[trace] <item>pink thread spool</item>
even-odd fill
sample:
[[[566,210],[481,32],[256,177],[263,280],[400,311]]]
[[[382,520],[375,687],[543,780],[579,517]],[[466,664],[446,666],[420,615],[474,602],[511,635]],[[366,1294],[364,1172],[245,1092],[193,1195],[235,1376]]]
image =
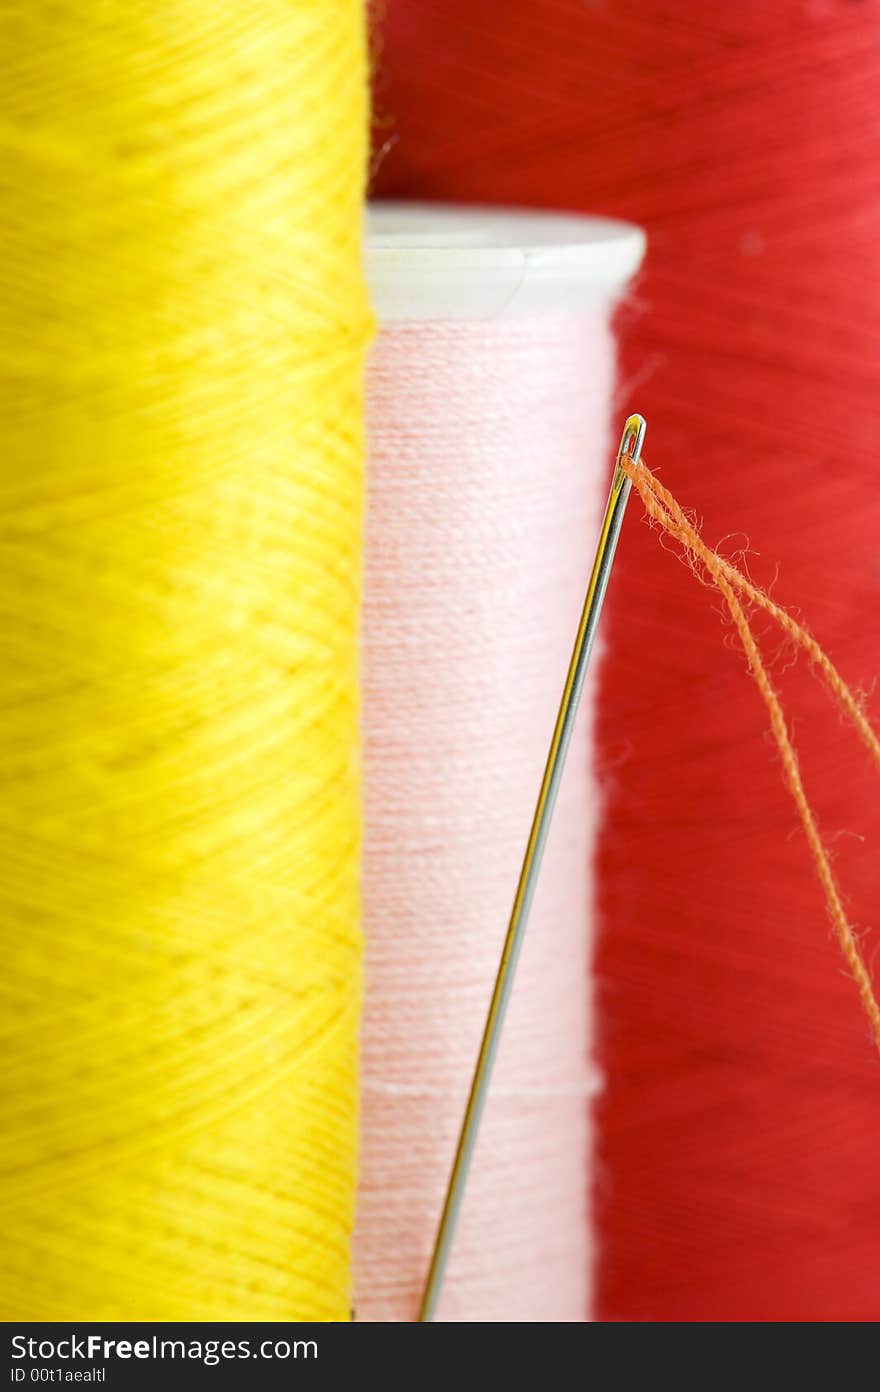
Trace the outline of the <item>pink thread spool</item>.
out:
[[[614,368],[610,312],[643,255],[642,232],[625,224],[576,217],[384,204],[375,209],[366,263],[381,327],[368,374],[370,453],[364,629],[364,714],[366,761],[365,913],[368,967],[362,1062],[363,1130],[359,1211],[355,1237],[355,1302],[358,1319],[409,1320],[415,1317],[533,806],[588,573],[601,499],[610,476],[609,415]],[[440,1318],[483,1321],[569,1321],[589,1318],[591,1261],[589,1216],[590,980],[591,861],[597,803],[589,750],[592,696],[587,692],[556,814],[444,1290]]]

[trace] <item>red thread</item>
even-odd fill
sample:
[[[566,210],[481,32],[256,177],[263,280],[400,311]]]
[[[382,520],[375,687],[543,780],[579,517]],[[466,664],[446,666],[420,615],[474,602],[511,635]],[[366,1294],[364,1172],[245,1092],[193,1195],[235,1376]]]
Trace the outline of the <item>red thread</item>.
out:
[[[624,348],[621,413],[635,405],[648,417],[653,454],[676,461],[675,491],[699,498],[712,536],[736,526],[773,546],[788,595],[797,596],[842,672],[878,673],[880,365],[880,106],[876,100],[880,7],[833,0],[778,0],[682,7],[671,0],[541,0],[385,0],[378,79],[377,191],[388,195],[555,206],[628,217],[648,228],[649,258]],[[598,1112],[599,1319],[868,1321],[880,1317],[880,1190],[876,1181],[880,1074],[824,918],[784,788],[768,771],[764,715],[737,663],[719,656],[717,622],[678,566],[670,566],[640,528],[625,528],[609,598],[599,740],[608,797],[600,855],[602,931],[596,966],[603,1026],[598,1048],[608,1084]],[[880,808],[862,749],[829,722],[824,695],[803,662],[784,676],[814,801],[858,924],[880,926]],[[766,588],[775,572],[754,557],[749,564]],[[869,967],[877,933],[861,938]],[[741,537],[725,544],[729,555],[748,546]]]

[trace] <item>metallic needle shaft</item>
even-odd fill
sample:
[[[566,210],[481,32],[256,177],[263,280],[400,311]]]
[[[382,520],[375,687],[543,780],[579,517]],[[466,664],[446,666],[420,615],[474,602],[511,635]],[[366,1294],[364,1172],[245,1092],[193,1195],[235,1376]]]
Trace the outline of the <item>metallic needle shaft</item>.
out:
[[[639,460],[645,431],[645,421],[640,415],[631,415],[625,425],[575,643],[566,679],[520,874],[509,923],[452,1168],[418,1319],[423,1322],[433,1320],[443,1281],[506,1010],[563,769],[610,574],[631,485],[620,464],[624,456]]]

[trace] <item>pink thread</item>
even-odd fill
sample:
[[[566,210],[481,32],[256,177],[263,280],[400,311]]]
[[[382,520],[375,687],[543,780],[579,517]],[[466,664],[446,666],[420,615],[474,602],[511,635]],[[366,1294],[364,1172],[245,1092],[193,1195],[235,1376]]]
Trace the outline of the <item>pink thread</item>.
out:
[[[606,418],[614,366],[607,318],[596,313],[483,323],[397,325],[382,331],[367,378],[370,460],[364,636],[364,707],[366,762],[365,906],[369,970],[363,1038],[361,1191],[355,1241],[355,1303],[359,1320],[410,1320],[415,1316],[547,746],[582,600],[609,461]],[[586,1319],[590,1303],[589,1111],[595,1076],[590,1060],[591,859],[598,799],[588,760],[593,698],[587,691],[564,782],[448,1274],[440,1319],[463,1321],[573,1321]]]

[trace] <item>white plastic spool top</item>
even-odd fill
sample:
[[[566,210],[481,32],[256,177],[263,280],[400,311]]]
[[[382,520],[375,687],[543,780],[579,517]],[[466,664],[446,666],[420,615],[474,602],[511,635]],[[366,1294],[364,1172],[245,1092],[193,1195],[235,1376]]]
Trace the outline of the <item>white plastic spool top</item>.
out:
[[[589,304],[613,304],[641,263],[646,241],[644,232],[633,224],[602,218],[507,209],[423,203],[386,202],[373,204],[368,211],[366,254],[367,279],[380,323],[433,320],[490,319],[560,312]]]

